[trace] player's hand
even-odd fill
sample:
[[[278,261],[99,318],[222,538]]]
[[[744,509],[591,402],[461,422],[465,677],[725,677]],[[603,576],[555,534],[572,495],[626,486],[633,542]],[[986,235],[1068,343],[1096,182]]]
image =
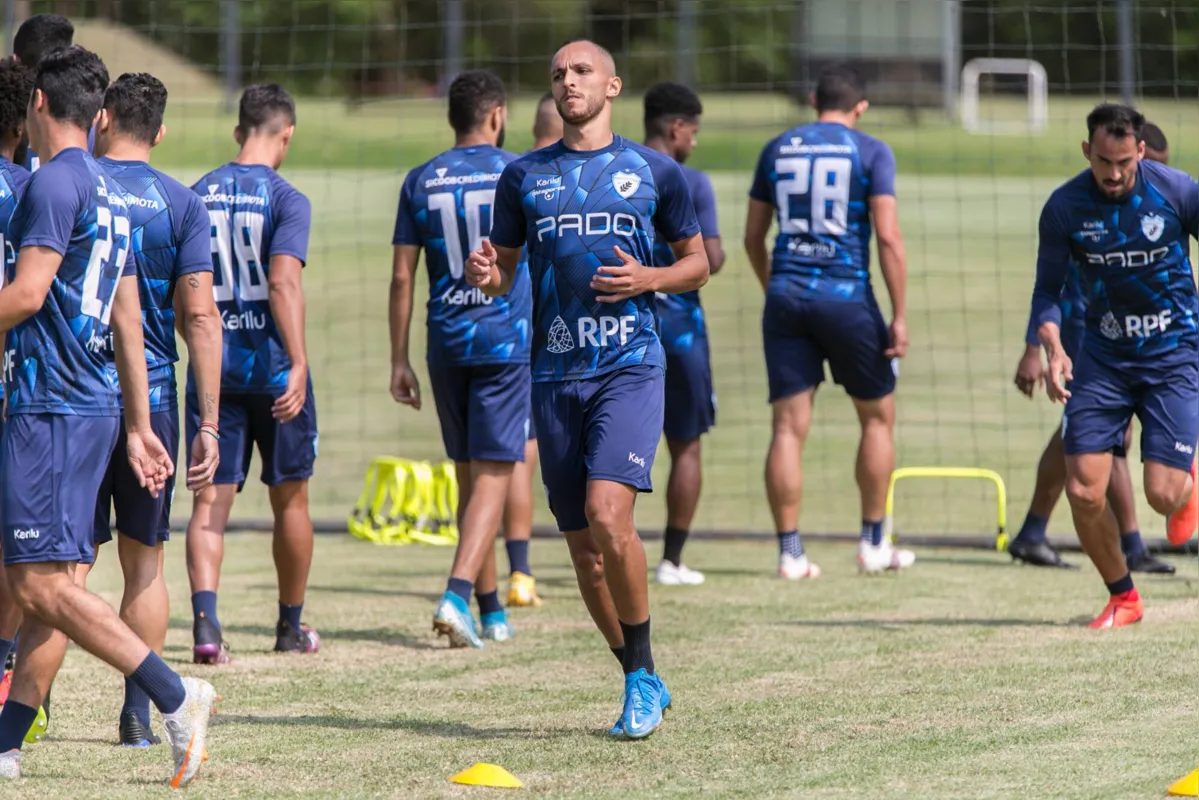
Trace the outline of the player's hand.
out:
[[[1013,381],[1020,392],[1031,399],[1035,389],[1045,382],[1046,370],[1041,355],[1041,348],[1033,346],[1029,346],[1020,361]]]
[[[903,358],[906,354],[909,344],[905,317],[895,317],[892,322],[889,329],[889,336],[890,346],[884,351],[884,355],[889,358]]]
[[[297,367],[294,363],[290,369],[285,391],[276,400],[272,407],[272,414],[275,419],[283,423],[291,422],[302,410],[306,401],[307,380],[308,374],[306,366]]]
[[[170,455],[160,440],[151,432],[128,431],[127,436],[127,454],[131,467],[141,486],[149,491],[152,497],[157,498],[164,487],[167,479],[174,473],[174,467]]]
[[[465,263],[464,276],[469,284],[477,288],[484,288],[492,282],[493,270],[498,261],[498,255],[489,240],[484,239],[480,248],[472,252]]]
[[[604,293],[597,296],[597,302],[606,303],[617,303],[653,290],[652,283],[653,273],[652,268],[645,267],[618,247],[613,247],[614,253],[621,261],[621,266],[600,266],[589,287],[594,291]]]
[[[190,461],[186,480],[188,490],[198,492],[212,484],[219,462],[219,446],[218,439],[210,433],[200,430],[192,441]]]
[[[1045,382],[1047,393],[1052,401],[1065,403],[1072,396],[1066,385],[1073,379],[1072,368],[1072,361],[1062,350],[1058,349],[1049,355],[1047,375]]]
[[[411,406],[415,410],[420,410],[421,406],[420,385],[415,373],[407,363],[395,363],[392,367],[390,390],[393,399],[398,403]]]

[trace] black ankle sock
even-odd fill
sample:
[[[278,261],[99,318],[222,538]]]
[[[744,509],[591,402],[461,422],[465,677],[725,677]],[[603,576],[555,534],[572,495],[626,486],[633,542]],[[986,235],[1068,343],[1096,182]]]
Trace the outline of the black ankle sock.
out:
[[[1124,577],[1114,582],[1106,584],[1111,595],[1118,595],[1126,593],[1134,589],[1134,583],[1130,574],[1126,574]]]
[[[623,671],[627,675],[643,668],[650,674],[654,674],[654,665],[650,642],[650,621],[648,617],[644,622],[637,624],[628,624],[624,622],[620,622],[625,643],[625,649],[622,660]]]
[[[664,535],[664,543],[663,560],[670,562],[677,567],[681,565],[681,554],[689,534],[688,530],[671,527],[667,526],[665,530]]]
[[[618,661],[623,665],[624,654],[625,652],[625,646],[615,647],[609,648]]]

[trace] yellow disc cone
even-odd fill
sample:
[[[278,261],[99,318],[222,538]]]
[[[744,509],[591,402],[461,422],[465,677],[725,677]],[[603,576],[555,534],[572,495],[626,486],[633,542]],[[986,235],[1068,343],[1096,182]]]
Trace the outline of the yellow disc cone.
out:
[[[522,782],[504,768],[497,765],[485,763],[479,763],[450,777],[450,781],[459,784],[498,788],[523,788]]]
[[[1184,797],[1199,797],[1199,768],[1168,787],[1167,794],[1171,796]]]

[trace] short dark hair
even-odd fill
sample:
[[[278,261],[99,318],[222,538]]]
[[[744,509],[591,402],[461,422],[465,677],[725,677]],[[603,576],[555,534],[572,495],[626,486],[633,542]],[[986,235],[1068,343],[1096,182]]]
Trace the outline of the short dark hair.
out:
[[[28,101],[34,85],[34,72],[16,61],[6,59],[0,61],[0,136],[9,136],[16,135],[17,130],[25,118]]]
[[[14,36],[13,53],[22,64],[31,69],[35,69],[44,57],[50,53],[70,47],[73,42],[74,26],[67,18],[60,15],[47,13],[31,16],[21,25]]]
[[[1095,133],[1101,129],[1110,136],[1120,139],[1133,135],[1138,142],[1143,140],[1143,130],[1145,123],[1145,116],[1129,106],[1113,103],[1104,103],[1095,107],[1087,118],[1089,140],[1093,140]]]
[[[850,112],[861,102],[867,99],[866,83],[857,70],[847,64],[834,64],[824,69],[819,75],[815,91],[815,105],[817,112],[833,111]]]
[[[1142,125],[1142,139],[1147,147],[1158,152],[1164,152],[1168,150],[1168,141],[1166,136],[1162,130],[1156,125],[1147,121]]]
[[[67,48],[50,53],[40,61],[36,73],[34,88],[41,90],[46,99],[50,116],[61,122],[68,122],[86,131],[90,128],[102,106],[109,81],[108,71],[99,56],[77,45],[73,45]]]
[[[103,107],[109,112],[114,129],[147,144],[152,145],[162,125],[168,94],[167,89],[160,80],[148,73],[124,73],[106,90]]]
[[[678,118],[694,123],[703,112],[702,104],[696,93],[685,85],[671,82],[661,82],[652,86],[646,91],[643,102],[644,112],[643,120],[646,137],[664,135],[669,124]]]
[[[448,90],[448,121],[455,133],[461,135],[471,132],[482,124],[487,114],[495,108],[506,104],[506,94],[504,84],[498,76],[486,70],[470,70],[462,73],[455,77]]]
[[[252,84],[244,90],[239,102],[238,128],[244,136],[260,128],[271,126],[281,117],[287,119],[284,127],[296,125],[296,113],[294,100],[287,91],[277,84]]]

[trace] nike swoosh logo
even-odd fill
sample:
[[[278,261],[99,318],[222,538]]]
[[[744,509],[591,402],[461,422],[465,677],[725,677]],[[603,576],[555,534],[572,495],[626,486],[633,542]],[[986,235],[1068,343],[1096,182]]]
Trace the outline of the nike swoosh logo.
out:
[[[630,727],[635,728],[637,727],[637,720],[635,714],[635,708],[630,708]]]

